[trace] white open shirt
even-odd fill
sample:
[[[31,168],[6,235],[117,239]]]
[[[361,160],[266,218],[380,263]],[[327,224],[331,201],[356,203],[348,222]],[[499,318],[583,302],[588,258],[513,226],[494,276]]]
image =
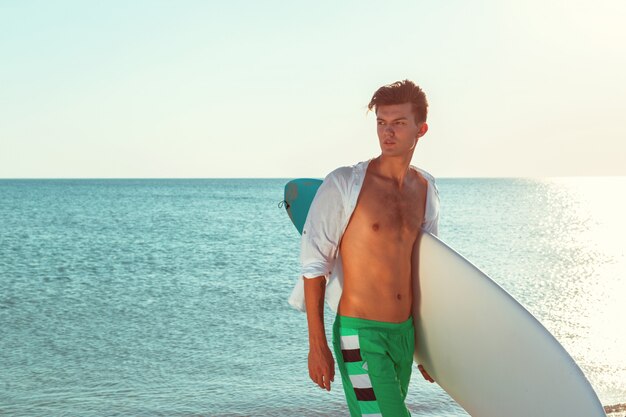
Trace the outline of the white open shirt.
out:
[[[288,301],[295,309],[305,312],[304,278],[326,277],[325,301],[336,313],[341,296],[343,284],[343,277],[341,257],[339,253],[339,244],[353,212],[365,177],[369,161],[364,161],[353,166],[341,167],[328,174],[319,188],[312,202],[304,227],[301,242],[301,273]],[[437,236],[439,216],[439,194],[433,177],[425,171],[411,166],[427,180],[428,186],[424,221],[421,229]]]

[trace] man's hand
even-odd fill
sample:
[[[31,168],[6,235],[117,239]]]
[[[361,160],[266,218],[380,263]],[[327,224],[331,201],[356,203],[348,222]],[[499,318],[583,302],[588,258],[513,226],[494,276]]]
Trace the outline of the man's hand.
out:
[[[420,371],[425,380],[426,380],[429,382],[433,383],[435,382],[433,378],[432,378],[421,364],[417,366]]]
[[[307,318],[309,334],[309,346],[308,365],[310,378],[321,388],[330,391],[331,382],[334,381],[334,360],[328,345],[324,327],[324,319],[323,315],[326,280],[325,276],[320,277],[305,279],[304,284]]]
[[[332,382],[334,381],[334,360],[328,345],[325,343],[315,346],[311,346],[308,357],[308,365],[310,378],[321,388],[330,391]]]

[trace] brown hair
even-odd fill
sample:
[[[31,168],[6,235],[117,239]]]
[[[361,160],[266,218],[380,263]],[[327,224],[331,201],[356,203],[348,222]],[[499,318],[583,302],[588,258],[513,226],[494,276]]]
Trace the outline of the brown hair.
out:
[[[374,94],[368,106],[369,110],[377,110],[378,106],[411,103],[414,116],[417,124],[425,122],[427,118],[428,103],[425,94],[422,89],[410,80],[402,80],[379,88]]]

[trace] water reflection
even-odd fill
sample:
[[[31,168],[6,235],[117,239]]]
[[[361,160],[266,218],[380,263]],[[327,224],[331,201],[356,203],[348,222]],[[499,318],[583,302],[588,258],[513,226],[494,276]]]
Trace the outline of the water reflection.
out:
[[[626,398],[626,317],[626,258],[624,244],[626,233],[626,198],[623,194],[626,189],[626,178],[560,178],[546,181],[546,185],[552,190],[556,206],[562,208],[561,214],[550,216],[555,222],[554,226],[563,233],[556,237],[555,244],[571,254],[571,265],[558,271],[561,275],[556,279],[560,296],[554,302],[551,308],[557,311],[567,306],[565,310],[577,312],[574,319],[562,317],[555,325],[562,342],[583,368],[605,404],[620,403]],[[573,334],[575,338],[567,337]]]

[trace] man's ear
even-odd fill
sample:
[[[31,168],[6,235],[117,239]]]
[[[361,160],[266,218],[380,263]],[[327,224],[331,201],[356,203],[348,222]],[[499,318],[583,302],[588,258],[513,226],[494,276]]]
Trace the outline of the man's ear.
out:
[[[426,122],[423,122],[418,132],[417,138],[419,138],[426,134],[426,133],[428,130],[428,126]]]

